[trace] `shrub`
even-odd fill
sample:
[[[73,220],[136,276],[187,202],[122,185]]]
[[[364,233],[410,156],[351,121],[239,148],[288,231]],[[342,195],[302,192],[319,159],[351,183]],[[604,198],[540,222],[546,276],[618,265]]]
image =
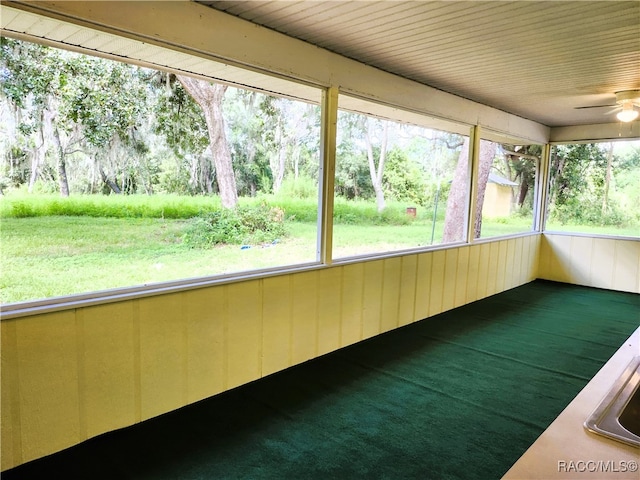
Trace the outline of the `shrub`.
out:
[[[253,244],[274,242],[285,235],[284,220],[284,210],[277,208],[271,207],[264,203],[253,206],[239,207],[235,209],[223,209],[202,214],[192,219],[186,228],[182,239],[186,245],[196,248],[205,248],[220,244]]]

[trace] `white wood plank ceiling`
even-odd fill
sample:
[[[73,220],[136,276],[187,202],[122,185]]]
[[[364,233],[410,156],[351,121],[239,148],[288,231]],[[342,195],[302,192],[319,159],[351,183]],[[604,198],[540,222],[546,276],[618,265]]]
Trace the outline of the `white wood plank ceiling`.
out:
[[[640,1],[321,1],[242,1],[198,1],[211,7],[381,69],[496,108],[551,126],[609,123],[617,121],[610,107],[581,109],[575,107],[615,104],[615,92],[640,88]]]
[[[1,34],[24,40],[47,44],[67,49],[173,72],[197,75],[224,83],[250,88],[320,104],[322,92],[318,88],[220,62],[159,46],[154,44],[123,37],[36,14],[3,6],[0,17]]]

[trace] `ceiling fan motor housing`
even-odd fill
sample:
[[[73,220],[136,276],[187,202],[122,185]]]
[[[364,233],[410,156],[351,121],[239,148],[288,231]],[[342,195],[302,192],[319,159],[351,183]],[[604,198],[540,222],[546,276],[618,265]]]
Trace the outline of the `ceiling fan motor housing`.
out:
[[[616,97],[616,103],[620,105],[624,105],[626,103],[631,103],[640,106],[640,90],[626,90],[624,91],[620,91],[615,93]]]
[[[640,112],[635,110],[634,106],[640,106],[640,90],[629,90],[625,91],[616,92],[616,103],[622,107],[622,110],[616,115],[619,120],[623,122],[630,122],[636,119],[640,114]]]

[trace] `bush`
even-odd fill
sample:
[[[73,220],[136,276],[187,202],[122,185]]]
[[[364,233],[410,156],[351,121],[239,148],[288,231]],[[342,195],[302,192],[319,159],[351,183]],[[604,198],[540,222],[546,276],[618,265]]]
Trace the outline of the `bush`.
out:
[[[265,203],[254,206],[240,207],[236,209],[222,209],[212,212],[206,213],[194,218],[186,228],[183,237],[184,244],[194,248],[205,248],[220,244],[254,244],[274,242],[285,235],[284,220],[284,210],[269,206]]]

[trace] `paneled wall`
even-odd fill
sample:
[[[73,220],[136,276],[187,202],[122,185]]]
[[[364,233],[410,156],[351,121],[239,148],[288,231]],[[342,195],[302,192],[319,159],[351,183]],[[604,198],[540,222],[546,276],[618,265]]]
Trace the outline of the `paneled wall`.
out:
[[[539,278],[594,287],[622,291],[640,293],[640,239],[596,238],[583,235],[559,234],[546,234],[542,235],[539,269]]]
[[[531,281],[536,278],[540,235],[529,236],[329,267],[308,271],[69,310],[2,321],[2,470],[57,451],[104,432],[131,425],[378,334]]]

